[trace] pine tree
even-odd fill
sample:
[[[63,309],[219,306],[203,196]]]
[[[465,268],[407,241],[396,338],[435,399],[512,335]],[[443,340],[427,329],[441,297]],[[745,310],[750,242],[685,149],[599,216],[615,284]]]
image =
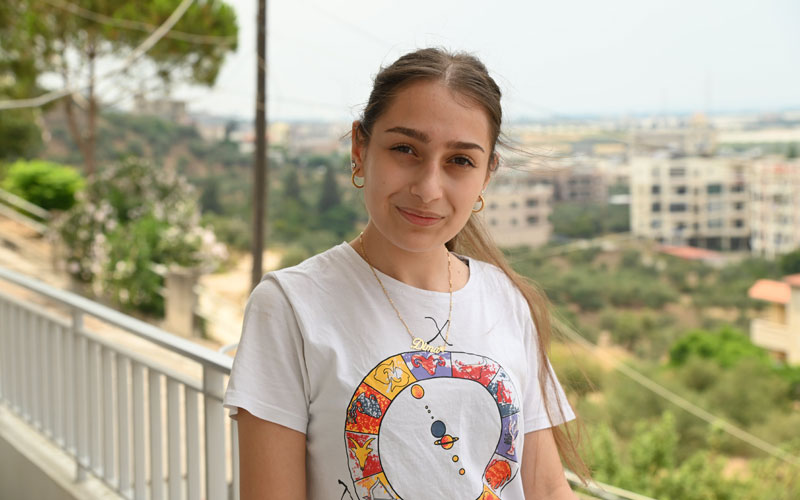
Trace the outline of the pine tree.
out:
[[[334,169],[329,164],[325,170],[325,175],[322,184],[318,208],[320,214],[325,214],[325,213],[341,204],[341,197]]]

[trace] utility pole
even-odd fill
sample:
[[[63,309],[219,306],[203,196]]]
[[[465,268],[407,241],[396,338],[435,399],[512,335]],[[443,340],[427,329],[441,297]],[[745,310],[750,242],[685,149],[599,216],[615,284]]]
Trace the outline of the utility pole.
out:
[[[258,0],[257,29],[257,83],[255,116],[256,144],[253,177],[254,181],[253,190],[253,213],[251,290],[261,281],[263,270],[262,260],[266,228],[266,187],[268,183],[267,145],[266,128],[266,80],[267,54],[266,31],[267,24],[266,8],[266,0]]]

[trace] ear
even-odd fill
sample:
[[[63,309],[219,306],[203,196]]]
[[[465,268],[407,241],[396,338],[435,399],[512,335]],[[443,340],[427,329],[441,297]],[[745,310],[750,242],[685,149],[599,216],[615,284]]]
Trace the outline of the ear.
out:
[[[490,181],[492,175],[498,167],[499,163],[499,156],[495,151],[491,156],[488,166],[485,179],[483,185],[482,190],[486,190]]]
[[[364,138],[361,132],[360,121],[356,120],[352,122],[351,137],[351,159],[355,162],[357,166],[356,170],[363,176],[362,166],[363,164],[363,154],[365,149]]]

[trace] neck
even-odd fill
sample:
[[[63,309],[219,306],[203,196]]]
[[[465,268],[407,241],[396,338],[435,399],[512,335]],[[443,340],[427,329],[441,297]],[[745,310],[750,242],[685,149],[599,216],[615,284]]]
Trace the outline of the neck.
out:
[[[349,244],[377,270],[411,286],[423,289],[442,292],[448,292],[450,288],[447,258],[448,254],[444,244],[438,245],[432,248],[420,251],[411,251],[398,247],[384,237],[370,222],[363,232],[363,239],[365,256],[358,237]],[[453,289],[457,289],[457,278],[464,273],[457,272],[456,263],[463,265],[458,259],[452,258],[453,276]]]

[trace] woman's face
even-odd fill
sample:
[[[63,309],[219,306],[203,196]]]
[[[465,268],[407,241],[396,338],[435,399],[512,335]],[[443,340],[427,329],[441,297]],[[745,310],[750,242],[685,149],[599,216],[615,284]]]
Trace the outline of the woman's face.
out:
[[[398,93],[389,107],[375,122],[367,145],[357,140],[357,121],[353,126],[352,156],[358,165],[357,175],[365,177],[365,201],[371,223],[386,240],[407,251],[426,251],[440,246],[455,236],[467,222],[482,190],[488,185],[490,170],[489,165],[492,150],[489,121],[486,113],[481,107],[437,82],[424,81],[411,84]]]

